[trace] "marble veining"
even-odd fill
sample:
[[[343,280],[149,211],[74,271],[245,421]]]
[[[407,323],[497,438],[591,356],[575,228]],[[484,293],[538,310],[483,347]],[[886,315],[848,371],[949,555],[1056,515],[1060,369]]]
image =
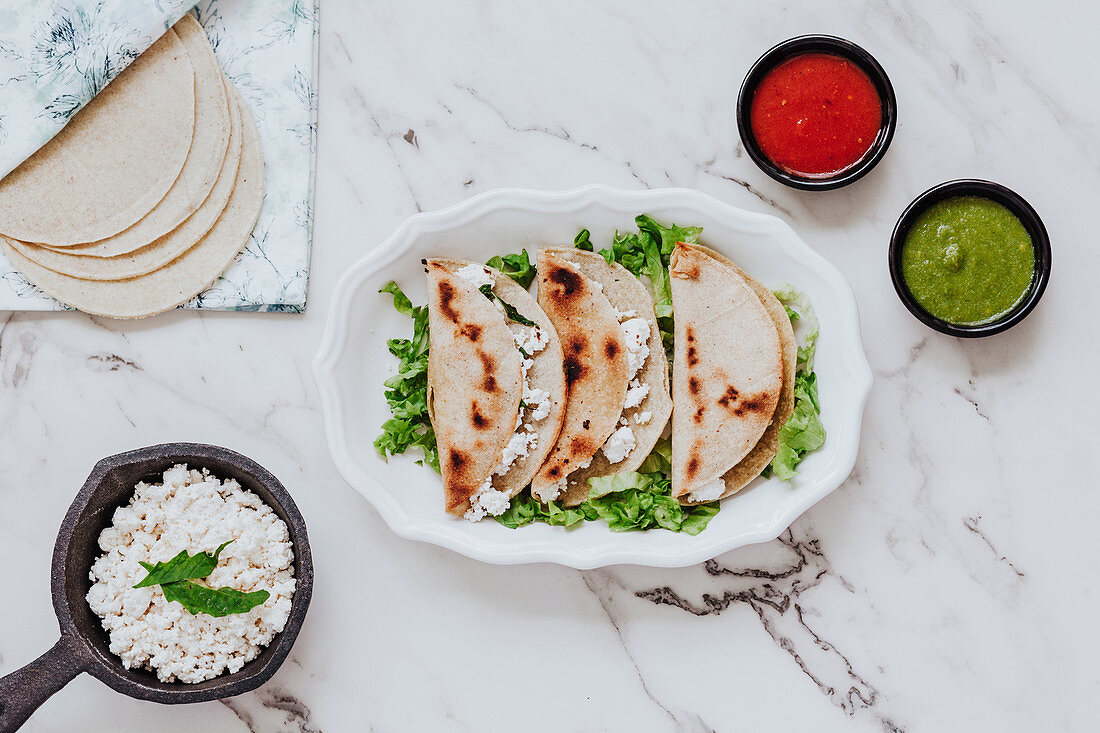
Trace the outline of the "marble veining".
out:
[[[0,639],[0,675],[32,660],[57,638],[49,595],[50,551],[62,515],[92,465],[105,455],[172,439],[212,442],[244,452],[272,470],[291,490],[309,525],[318,578],[313,603],[293,654],[266,687],[223,703],[164,707],[128,700],[85,675],[45,704],[26,727],[34,731],[227,731],[461,730],[816,731],[1093,730],[1100,628],[1096,623],[1094,424],[1100,405],[1087,368],[1100,358],[1089,299],[1100,264],[1091,215],[1100,192],[1100,96],[1090,94],[1100,7],[965,0],[759,4],[559,0],[553,4],[348,1],[325,3],[321,17],[315,241],[306,314],[170,313],[149,321],[122,323],[70,313],[0,314],[0,552],[8,558]],[[405,219],[498,186],[561,189],[592,182],[634,188],[684,185],[746,209],[779,215],[848,277],[856,296],[875,385],[864,419],[860,457],[848,481],[775,540],[679,570],[623,566],[583,572],[553,566],[493,567],[393,536],[370,506],[343,482],[328,457],[310,366],[337,278]],[[888,237],[901,210],[921,191],[946,179],[989,177],[1021,192],[1044,217],[1054,246],[1052,283],[1038,309],[1022,325],[998,337],[970,342],[939,336],[913,320],[894,295],[885,266]],[[874,53],[892,77],[900,106],[897,134],[881,166],[849,188],[819,195],[791,190],[769,179],[743,154],[733,119],[736,93],[751,62],[779,40],[810,31],[848,36]]]

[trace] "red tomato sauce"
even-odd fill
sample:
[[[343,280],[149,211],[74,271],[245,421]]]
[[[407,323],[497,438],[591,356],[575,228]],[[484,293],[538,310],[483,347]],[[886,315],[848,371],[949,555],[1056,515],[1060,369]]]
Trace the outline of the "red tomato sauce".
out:
[[[877,90],[868,75],[853,62],[836,55],[824,53],[806,53],[784,61],[766,74],[753,93],[750,111],[750,123],[753,135],[762,151],[772,162],[789,173],[807,178],[823,178],[841,172],[859,161],[872,146],[881,127],[882,105]]]

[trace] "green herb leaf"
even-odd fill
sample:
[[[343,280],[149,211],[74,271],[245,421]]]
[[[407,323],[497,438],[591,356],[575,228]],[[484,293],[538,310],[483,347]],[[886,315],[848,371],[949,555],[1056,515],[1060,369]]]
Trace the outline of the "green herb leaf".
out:
[[[210,574],[217,565],[220,552],[233,540],[229,540],[219,546],[213,553],[201,552],[190,556],[185,549],[168,561],[152,564],[140,561],[141,566],[148,572],[147,576],[133,588],[139,588],[169,583],[184,580],[204,578]]]
[[[588,229],[582,229],[576,236],[574,240],[574,246],[579,249],[590,252],[593,251],[593,246],[590,240],[590,233]]]
[[[392,281],[378,292],[392,294],[394,307],[398,312],[412,317],[412,339],[391,339],[387,341],[388,350],[399,360],[397,373],[385,381],[385,397],[393,418],[382,424],[382,432],[374,442],[374,446],[385,460],[388,456],[404,453],[410,448],[420,448],[425,458],[417,463],[426,463],[438,472],[439,466],[435,435],[428,416],[427,401],[427,377],[429,346],[428,312],[425,306],[414,307],[396,283]]]
[[[525,248],[520,253],[496,256],[487,261],[487,265],[510,277],[524,288],[528,288],[536,275],[537,269],[530,259]]]
[[[265,602],[269,597],[268,591],[264,590],[246,593],[228,587],[212,588],[195,583],[189,580],[183,580],[161,585],[166,600],[181,603],[187,611],[193,615],[203,613],[216,617],[244,613]]]
[[[525,317],[517,311],[518,310],[502,299],[494,293],[490,284],[480,286],[479,291],[489,299],[500,303],[504,311],[508,318],[525,326],[536,326],[535,322]]]

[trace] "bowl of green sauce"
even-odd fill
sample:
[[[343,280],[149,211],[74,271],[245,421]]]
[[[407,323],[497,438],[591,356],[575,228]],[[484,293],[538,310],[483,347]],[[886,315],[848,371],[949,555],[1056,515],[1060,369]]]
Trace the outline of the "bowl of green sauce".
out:
[[[1044,223],[1027,201],[1010,189],[990,181],[969,179],[945,182],[921,194],[903,212],[892,234],[889,252],[889,266],[894,288],[909,311],[927,326],[946,334],[962,337],[980,337],[999,333],[1018,323],[1031,312],[1043,294],[1050,276],[1051,254],[1049,239]]]

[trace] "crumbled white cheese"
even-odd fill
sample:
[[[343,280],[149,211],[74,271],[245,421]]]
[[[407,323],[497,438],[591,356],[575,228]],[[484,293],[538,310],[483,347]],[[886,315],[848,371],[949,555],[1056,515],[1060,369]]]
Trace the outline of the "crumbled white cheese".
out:
[[[547,417],[552,406],[551,396],[549,391],[538,388],[532,388],[528,383],[524,384],[523,401],[526,407],[531,411],[530,416],[533,421],[541,421]]]
[[[512,333],[514,341],[517,347],[529,355],[531,355],[541,352],[549,343],[549,336],[547,332],[537,325],[530,327],[512,323]]]
[[[613,305],[612,307],[617,319],[620,323],[627,319],[637,316],[637,310],[631,310],[621,311]]]
[[[504,475],[518,458],[527,456],[531,451],[537,447],[537,434],[529,430],[517,430],[512,435],[504,450],[501,462],[494,471],[494,475]]]
[[[486,268],[480,265],[475,264],[471,264],[463,267],[456,271],[457,275],[469,282],[479,289],[485,285],[492,286],[494,281]]]
[[[650,385],[642,383],[636,378],[629,384],[623,408],[624,410],[636,407],[640,405],[650,391]]]
[[[464,516],[468,520],[474,522],[479,521],[486,516],[497,516],[503,513],[508,507],[510,503],[510,496],[505,492],[492,489],[492,478],[489,476],[470,499],[470,507]]]
[[[621,461],[636,447],[636,440],[632,429],[628,426],[622,426],[612,433],[605,443],[602,449],[608,461],[613,464]]]
[[[539,498],[545,502],[554,501],[560,498],[563,493],[567,490],[568,484],[568,477],[563,477],[551,488],[543,492]]]
[[[286,524],[257,495],[241,488],[235,480],[220,481],[208,473],[177,465],[163,473],[163,484],[138,484],[128,505],[115,509],[112,524],[101,532],[98,543],[104,554],[92,564],[87,602],[108,633],[110,651],[120,657],[124,667],[153,669],[161,681],[195,683],[240,670],[282,631],[288,619],[296,581],[293,576],[293,549]],[[159,586],[132,588],[148,575],[139,562],[154,563],[171,559],[184,549],[190,554],[212,551],[229,539],[213,572],[199,583],[214,587],[230,587],[245,592],[268,590],[268,601],[244,614],[233,614],[218,618],[205,614],[191,615],[179,602],[168,602]]]
[[[629,372],[632,376],[641,370],[650,352],[648,341],[650,333],[650,323],[643,318],[635,317],[627,320],[620,324],[622,330],[626,340]]]
[[[635,423],[641,425],[648,424],[652,418],[652,411],[640,411],[635,414],[634,419]]]
[[[713,481],[700,487],[693,492],[690,496],[691,501],[700,502],[707,502],[714,501],[720,498],[725,491],[725,483],[721,477]]]

